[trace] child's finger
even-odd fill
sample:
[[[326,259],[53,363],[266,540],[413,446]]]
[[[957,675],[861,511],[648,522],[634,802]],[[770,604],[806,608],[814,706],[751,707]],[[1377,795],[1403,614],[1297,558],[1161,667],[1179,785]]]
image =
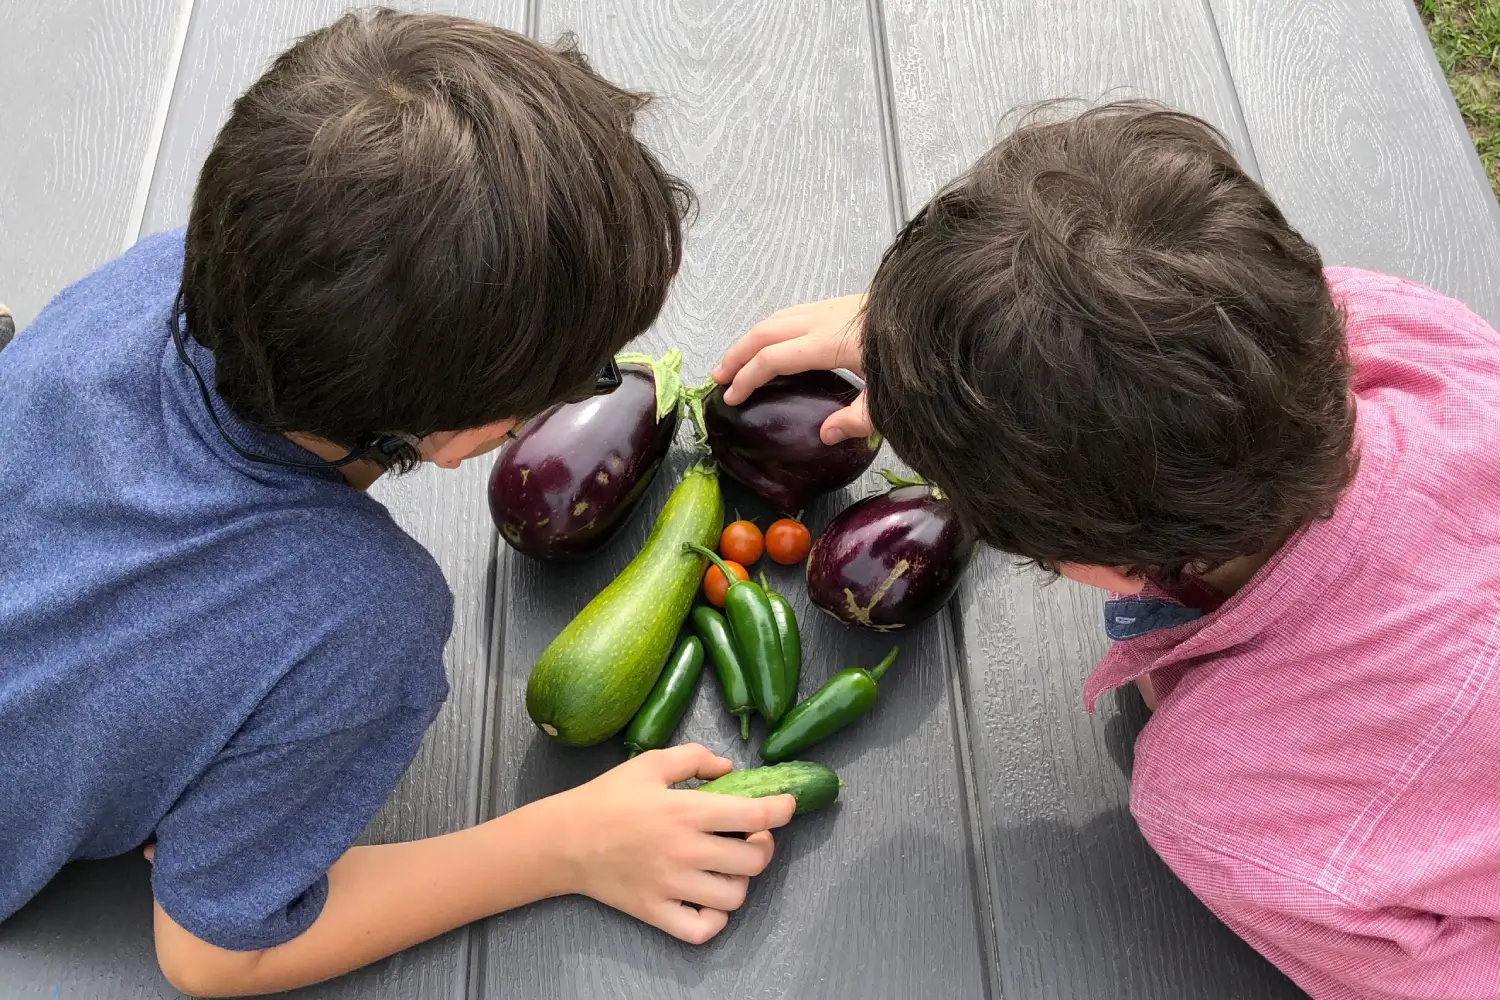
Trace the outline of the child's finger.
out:
[[[744,365],[766,347],[805,334],[807,327],[806,321],[795,317],[778,319],[773,317],[757,324],[728,349],[718,365],[710,374],[716,382],[722,384],[734,378]]]
[[[721,911],[733,911],[742,906],[748,890],[749,878],[742,876],[732,876],[703,871],[682,872],[678,878],[676,891],[684,902]]]
[[[713,938],[727,925],[728,912],[707,907],[698,909],[676,901],[664,901],[648,912],[647,918],[649,922],[677,938],[692,944],[702,944]]]
[[[694,777],[708,779],[719,777],[731,770],[733,765],[730,760],[718,756],[700,744],[683,744],[665,749],[649,751],[637,758],[646,767],[650,767],[657,778],[667,785],[675,784]]]
[[[692,823],[705,832],[733,832],[750,833],[772,829],[785,825],[792,817],[796,803],[792,795],[781,795],[762,798],[748,798],[699,792],[692,790],[679,793],[694,796]]]
[[[840,367],[840,346],[834,338],[822,336],[802,336],[769,345],[758,352],[737,372],[725,394],[725,402],[737,406],[756,389],[775,377],[807,371]]]
[[[820,430],[820,437],[824,444],[832,446],[852,437],[868,437],[873,431],[867,408],[867,395],[862,391],[850,405],[830,415],[823,424]]]
[[[770,845],[770,834],[765,830],[753,835],[759,839],[752,842],[749,837],[743,840],[720,836],[705,835],[696,839],[686,859],[694,868],[731,875],[754,876],[761,874],[769,864],[773,851]]]

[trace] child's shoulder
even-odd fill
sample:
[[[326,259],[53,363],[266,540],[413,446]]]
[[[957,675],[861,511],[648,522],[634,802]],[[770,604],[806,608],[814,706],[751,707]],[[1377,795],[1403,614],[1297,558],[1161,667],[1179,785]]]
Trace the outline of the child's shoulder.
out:
[[[1500,335],[1482,318],[1461,302],[1427,286],[1406,278],[1352,267],[1338,266],[1325,269],[1325,276],[1335,300],[1344,312],[1349,341],[1352,348],[1388,340],[1415,341],[1429,340],[1437,343],[1451,343],[1477,340],[1487,346],[1500,346]]]

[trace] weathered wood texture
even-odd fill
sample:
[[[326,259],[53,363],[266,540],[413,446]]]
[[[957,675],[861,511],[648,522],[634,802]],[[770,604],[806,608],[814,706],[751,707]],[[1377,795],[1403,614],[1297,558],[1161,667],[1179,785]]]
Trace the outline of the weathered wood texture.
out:
[[[4,141],[0,175],[0,298],[14,310],[18,326],[24,327],[57,291],[117,254],[131,225],[163,89],[173,58],[174,29],[181,0],[59,0],[43,3],[7,0],[0,4],[0,135]]]
[[[1145,711],[1132,691],[1102,700],[1097,715],[1088,716],[1081,705],[1081,683],[1105,650],[1098,595],[1062,580],[1048,587],[1036,571],[1019,569],[994,552],[984,552],[971,570],[957,609],[965,650],[964,682],[984,861],[994,925],[995,993],[1006,998],[1166,998],[1298,996],[1294,987],[1217,921],[1170,873],[1145,844],[1128,812],[1130,752]],[[1158,0],[1102,5],[1085,0],[993,5],[886,0],[886,30],[901,174],[912,212],[1006,133],[1011,110],[1047,98],[1147,97],[1202,115],[1223,129],[1243,155],[1249,150],[1207,13],[1201,3]]]
[[[1225,54],[1264,181],[1290,218],[1321,248],[1328,263],[1366,267],[1408,277],[1459,298],[1493,323],[1500,321],[1500,212],[1410,0],[1208,0],[1219,27]]]
[[[559,900],[492,921],[477,997],[832,998],[978,997],[985,992],[948,684],[952,653],[945,621],[900,636],[904,656],[885,681],[879,709],[854,730],[810,755],[835,767],[848,784],[839,806],[798,820],[778,836],[777,859],[721,937],[697,950],[585,899]],[[672,343],[683,348],[688,380],[701,380],[724,349],[756,318],[782,305],[863,287],[892,229],[866,5],[848,0],[818,4],[579,2],[545,4],[539,28],[544,38],[572,28],[601,71],[625,83],[667,94],[644,130],[650,142],[698,189],[703,205],[669,309],[641,345],[656,354]],[[499,677],[494,809],[501,811],[592,777],[625,756],[616,743],[587,752],[549,746],[524,713],[528,671],[553,635],[636,551],[685,457],[680,451],[636,519],[604,556],[584,566],[558,570],[511,555],[502,567],[498,614],[505,615]],[[770,573],[797,606],[806,645],[805,691],[842,666],[876,661],[890,640],[847,630],[810,607],[795,570]],[[710,679],[678,733],[752,766],[761,728],[741,744]],[[731,487],[728,507],[761,515],[766,509]],[[812,513],[815,528],[830,516],[836,503],[825,500]]]

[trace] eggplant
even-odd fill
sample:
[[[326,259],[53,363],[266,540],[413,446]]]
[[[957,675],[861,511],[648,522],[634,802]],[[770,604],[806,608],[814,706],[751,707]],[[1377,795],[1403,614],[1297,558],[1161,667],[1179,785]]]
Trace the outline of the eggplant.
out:
[[[862,499],[840,512],[815,540],[807,562],[806,577],[809,596],[814,604],[845,623],[885,632],[919,623],[939,611],[952,598],[977,547],[976,535],[965,527],[939,490],[924,482],[881,472],[894,487],[887,492]]]
[[[656,362],[644,355],[627,354],[618,358],[622,383],[607,394],[551,407],[519,429],[497,458],[489,483],[489,508],[500,534],[513,549],[543,561],[575,562],[597,552],[619,531],[655,477],[675,437],[679,421],[680,353],[674,348]]]
[[[814,497],[845,487],[864,473],[874,459],[881,442],[879,435],[848,439],[832,447],[822,443],[819,430],[828,416],[853,402],[860,389],[840,373],[820,370],[773,378],[736,407],[724,402],[725,387],[710,382],[686,395],[701,437],[725,473],[789,515],[802,511]]]

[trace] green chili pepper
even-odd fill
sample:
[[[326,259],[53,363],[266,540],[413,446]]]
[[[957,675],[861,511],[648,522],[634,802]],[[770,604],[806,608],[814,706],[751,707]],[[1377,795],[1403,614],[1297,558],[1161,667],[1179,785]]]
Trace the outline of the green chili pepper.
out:
[[[708,557],[720,570],[729,582],[725,600],[725,611],[737,649],[744,657],[750,692],[757,709],[769,725],[774,725],[790,706],[792,699],[785,690],[786,670],[782,654],[781,641],[768,597],[758,584],[735,577],[719,556],[704,546],[689,543],[688,548]]]
[[[740,718],[741,739],[749,739],[749,717],[754,710],[743,663],[733,641],[729,625],[724,616],[712,607],[700,604],[691,611],[690,623],[694,632],[701,641],[716,672],[725,706],[729,713]]]
[[[786,761],[845,727],[870,710],[877,701],[877,683],[896,659],[899,647],[893,647],[883,660],[871,670],[855,667],[840,671],[809,697],[792,708],[761,744],[759,754],[768,764]]]
[[[770,588],[763,571],[760,575],[760,583],[770,602],[780,639],[786,673],[784,687],[787,706],[796,703],[800,683],[801,658],[800,634],[795,614],[790,602],[782,595]]]
[[[632,757],[645,751],[665,747],[691,702],[701,673],[704,655],[702,643],[695,635],[684,636],[669,657],[652,690],[632,720],[625,734],[624,742]]]

